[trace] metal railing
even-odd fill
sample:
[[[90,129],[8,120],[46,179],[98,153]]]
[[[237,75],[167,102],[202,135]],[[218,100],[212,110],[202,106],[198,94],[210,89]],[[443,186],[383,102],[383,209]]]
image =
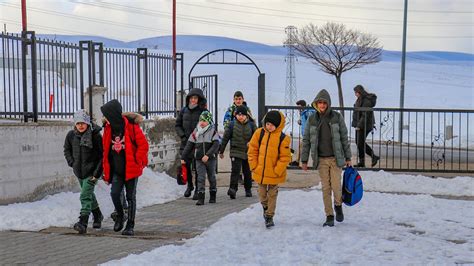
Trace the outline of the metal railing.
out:
[[[474,173],[474,131],[471,127],[474,123],[474,110],[423,109],[375,108],[331,108],[345,114],[345,121],[348,131],[348,136],[351,143],[352,158],[353,164],[357,163],[357,147],[355,137],[355,128],[351,127],[352,118],[354,111],[367,112],[373,112],[375,128],[368,134],[366,142],[381,159],[373,168],[369,156],[365,167],[361,169],[419,172]],[[292,147],[295,151],[295,156],[298,157],[299,147],[297,143],[301,143],[300,127],[296,119],[292,122],[288,122],[285,126],[285,133],[293,137]],[[299,117],[299,108],[291,106],[266,106],[266,111],[273,110],[281,110],[287,117],[294,111],[295,117]],[[400,126],[401,117],[404,124]]]
[[[177,105],[176,92],[183,89],[183,63],[184,57],[182,53],[178,53],[175,62],[172,56],[160,54],[150,53],[145,47],[134,50],[104,48],[102,43],[87,41],[81,41],[77,44],[37,38],[34,32],[26,32],[21,35],[4,33],[0,34],[0,118],[22,118],[25,122],[30,119],[37,121],[38,117],[47,119],[69,117],[78,109],[93,105],[91,96],[88,103],[84,102],[86,92],[90,93],[94,85],[104,86],[108,88],[103,100],[117,99],[122,103],[124,111],[140,112],[146,116],[159,115],[175,115]]]

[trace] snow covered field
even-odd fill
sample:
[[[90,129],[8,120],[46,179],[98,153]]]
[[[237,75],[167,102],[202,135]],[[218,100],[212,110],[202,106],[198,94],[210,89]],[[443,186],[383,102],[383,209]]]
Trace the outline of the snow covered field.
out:
[[[309,191],[296,190],[279,192],[276,215],[274,219],[276,226],[270,230],[265,228],[260,204],[256,204],[240,212],[231,214],[221,219],[201,235],[186,241],[183,246],[170,245],[137,255],[130,255],[124,259],[107,263],[109,265],[182,265],[191,262],[195,265],[229,265],[234,264],[257,265],[319,265],[324,264],[385,265],[433,265],[463,263],[474,263],[474,204],[470,201],[450,200],[434,198],[428,195],[402,195],[373,192],[367,192],[359,204],[352,207],[344,207],[345,221],[331,228],[321,226],[325,218],[321,190],[314,189]],[[436,179],[427,182],[422,177],[362,172],[366,189],[382,189],[385,191],[414,192],[455,195],[473,195],[474,185],[472,178]],[[415,178],[421,180],[413,182]]]
[[[34,202],[12,204],[4,206],[0,206],[0,230],[18,230],[37,231],[52,226],[70,227],[76,222],[79,215],[80,208],[79,193],[68,192],[64,192],[48,196],[42,200]],[[145,169],[144,173],[140,178],[138,182],[137,193],[137,204],[138,208],[163,203],[174,200],[182,196],[185,188],[176,184],[176,180],[165,174],[155,173],[149,169]],[[113,210],[113,205],[110,196],[110,186],[105,185],[104,181],[100,181],[95,189],[97,199],[104,216],[109,217]]]

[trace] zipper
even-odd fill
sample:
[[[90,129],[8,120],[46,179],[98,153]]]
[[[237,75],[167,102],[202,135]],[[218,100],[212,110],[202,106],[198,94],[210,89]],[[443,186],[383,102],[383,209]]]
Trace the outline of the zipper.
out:
[[[261,184],[263,184],[264,174],[266,163],[266,159],[268,148],[269,140],[272,132],[269,132],[269,135],[268,135],[266,147],[264,159],[264,163],[262,173]],[[264,130],[263,128],[262,130]]]

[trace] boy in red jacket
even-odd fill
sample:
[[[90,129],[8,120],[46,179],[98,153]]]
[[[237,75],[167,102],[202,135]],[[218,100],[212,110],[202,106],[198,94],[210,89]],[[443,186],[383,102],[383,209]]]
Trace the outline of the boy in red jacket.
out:
[[[123,229],[124,221],[124,212],[120,196],[124,186],[126,191],[126,198],[129,206],[127,224],[121,235],[134,235],[134,231],[136,207],[136,189],[138,178],[148,163],[148,150],[149,146],[146,138],[139,125],[144,119],[141,115],[133,113],[122,113],[122,107],[120,103],[114,99],[102,106],[101,110],[106,120],[103,138],[103,160],[104,180],[107,184],[112,183],[111,194],[113,203],[117,212],[117,216],[114,226],[114,231],[118,232]]]

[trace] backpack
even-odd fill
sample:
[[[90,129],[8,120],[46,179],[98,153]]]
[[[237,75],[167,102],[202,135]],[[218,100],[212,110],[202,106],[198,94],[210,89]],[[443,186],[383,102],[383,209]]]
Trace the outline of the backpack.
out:
[[[370,104],[369,108],[370,107],[375,107],[377,99],[377,95],[373,93],[369,93],[368,95],[367,93],[367,99],[369,100]]]
[[[281,131],[279,144],[278,149],[278,153],[280,150],[281,144],[284,139],[286,136],[287,135],[282,132]],[[260,147],[262,141],[264,136],[265,131],[264,130],[263,128],[260,132],[260,134],[258,144],[259,144],[258,146]]]
[[[342,198],[343,202],[348,206],[352,206],[358,203],[362,199],[363,193],[363,184],[362,179],[357,170],[351,166],[346,168],[343,175]]]

